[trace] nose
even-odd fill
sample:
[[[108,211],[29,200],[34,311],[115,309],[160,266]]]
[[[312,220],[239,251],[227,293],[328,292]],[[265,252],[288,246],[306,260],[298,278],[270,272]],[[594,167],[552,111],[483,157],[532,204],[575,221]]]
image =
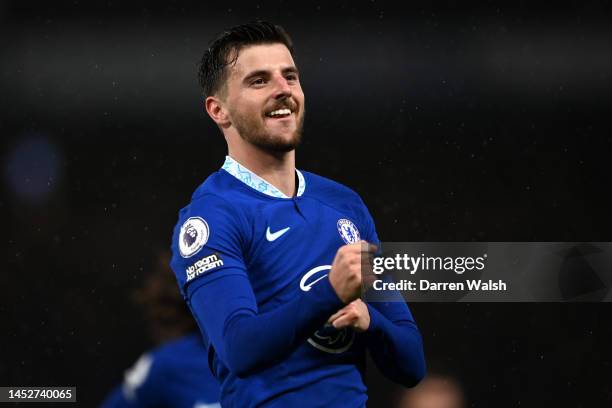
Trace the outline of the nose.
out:
[[[281,99],[290,97],[292,94],[292,90],[287,80],[283,75],[280,74],[275,76],[275,85],[276,83],[275,92],[275,96],[274,94],[275,99]]]

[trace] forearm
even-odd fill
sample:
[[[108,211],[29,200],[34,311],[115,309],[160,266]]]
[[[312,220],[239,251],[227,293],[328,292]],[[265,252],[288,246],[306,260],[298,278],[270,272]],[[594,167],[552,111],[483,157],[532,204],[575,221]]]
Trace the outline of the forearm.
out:
[[[370,326],[367,332],[368,346],[374,361],[383,374],[392,380],[408,387],[416,385],[425,375],[426,368],[421,335],[409,312],[404,318],[398,313],[403,305],[384,304],[368,304],[368,310],[370,314]]]
[[[195,290],[191,297],[191,306],[198,322],[203,325],[218,355],[229,370],[240,376],[244,376],[256,370],[266,367],[284,357],[292,351],[324,324],[328,317],[339,308],[343,306],[327,279],[323,279],[309,291],[267,313],[258,313],[254,302],[233,302],[228,306],[228,296],[235,296],[246,283],[242,277],[227,277],[210,283]],[[231,295],[227,290],[231,287]]]

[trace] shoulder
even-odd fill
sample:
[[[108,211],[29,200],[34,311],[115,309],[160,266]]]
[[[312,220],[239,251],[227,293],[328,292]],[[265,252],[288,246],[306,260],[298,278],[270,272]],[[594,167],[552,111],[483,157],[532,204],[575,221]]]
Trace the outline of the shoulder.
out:
[[[360,229],[365,232],[364,239],[371,241],[378,241],[375,233],[374,222],[370,213],[366,205],[358,193],[352,189],[340,183],[312,173],[307,172],[303,172],[307,181],[307,191],[309,187],[308,183],[310,183],[310,188],[309,197],[317,201],[322,205],[328,206],[345,214],[359,225]]]
[[[192,195],[192,201],[196,200],[202,196],[209,195],[227,196],[229,194],[230,196],[237,193],[236,184],[237,186],[236,179],[225,171],[220,169],[208,176],[202,184],[198,186]]]
[[[355,213],[359,216],[366,214],[368,211],[366,206],[359,194],[352,189],[340,183],[324,177],[308,172],[303,172],[306,182],[306,189],[309,197],[318,201],[322,204],[336,209],[342,211],[347,211],[350,213]]]
[[[143,354],[130,369],[126,371],[125,379],[122,387],[123,393],[128,400],[135,401],[145,404],[158,400],[166,395],[168,381],[175,377],[174,372],[189,370],[191,361],[207,361],[205,349],[198,335],[191,334],[167,342]]]
[[[212,174],[199,186],[196,189],[192,195],[190,203],[179,211],[179,220],[188,218],[191,215],[201,212],[214,215],[217,214],[224,220],[240,219],[240,221],[244,222],[248,221],[248,216],[253,208],[257,207],[257,200],[246,185],[224,170],[220,169]]]
[[[206,354],[206,349],[199,333],[193,333],[168,341],[151,351],[151,354],[158,359],[163,359],[167,357],[173,358],[178,353],[187,353],[196,354],[201,353]]]
[[[240,204],[245,201],[239,197],[241,192],[235,188],[235,179],[224,171],[220,170],[209,176],[194,192],[192,196],[191,202],[180,210],[176,228],[184,227],[191,220],[200,224],[206,224],[201,228],[208,228],[210,223],[220,225],[242,224],[246,222],[244,209],[240,209]]]
[[[244,198],[237,198],[239,193],[234,193],[235,188],[226,186],[233,177],[229,175],[224,176],[223,172],[216,172],[207,179],[196,191],[191,202],[180,210],[177,222],[174,228],[171,244],[172,257],[170,264],[177,278],[182,295],[187,298],[186,290],[188,283],[201,276],[227,268],[244,268],[242,256],[245,247],[251,240],[252,230],[250,226],[251,212],[244,206],[248,204]]]
[[[203,183],[196,188],[192,195],[190,204],[185,208],[196,207],[194,208],[210,206],[209,207],[233,208],[236,201],[234,197],[240,194],[235,187],[235,178],[230,176],[227,172],[220,170],[210,175]]]
[[[198,394],[209,397],[216,393],[216,381],[213,376],[209,366],[208,351],[199,332],[193,332],[178,338],[168,341],[149,352],[153,359],[152,375],[153,383],[160,384],[164,387],[168,386],[169,382],[188,384],[194,384],[194,380],[198,385],[198,391],[192,390]]]
[[[175,372],[191,372],[198,367],[194,367],[194,362],[201,362],[197,366],[208,367],[208,358],[206,349],[199,333],[193,333],[168,341],[149,351],[148,355],[151,361],[150,377],[152,383],[158,383],[163,379],[167,380],[170,377],[175,377]]]
[[[315,196],[323,197],[327,199],[331,197],[348,198],[362,202],[361,198],[357,192],[341,183],[319,175],[306,171],[302,171],[307,183],[306,188]]]

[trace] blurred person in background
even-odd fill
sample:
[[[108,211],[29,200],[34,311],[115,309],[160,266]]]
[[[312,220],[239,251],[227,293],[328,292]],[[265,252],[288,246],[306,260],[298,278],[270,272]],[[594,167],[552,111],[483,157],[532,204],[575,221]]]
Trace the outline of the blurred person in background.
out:
[[[134,300],[142,309],[150,328],[153,339],[159,346],[141,356],[131,369],[126,371],[123,383],[115,388],[101,405],[102,408],[141,407],[219,408],[219,387],[209,368],[206,350],[196,324],[176,287],[176,282],[168,266],[170,255],[163,251],[158,257],[156,269],[147,277],[143,286],[134,293]]]
[[[426,377],[418,386],[411,389],[403,391],[399,397],[395,408],[466,408],[464,392],[458,382],[452,377],[443,375],[431,374]]]
[[[425,374],[425,363],[421,335],[405,301],[366,303],[360,299],[362,287],[362,261],[366,267],[379,242],[372,217],[358,194],[345,186],[320,176],[295,169],[295,150],[301,138],[305,107],[298,69],[294,61],[292,41],[282,27],[265,22],[256,22],[228,29],[212,43],[202,58],[200,79],[204,92],[206,111],[222,132],[228,145],[228,154],[221,169],[209,176],[193,194],[191,203],[181,210],[172,240],[172,266],[182,292],[194,315],[209,349],[211,367],[221,385],[221,402],[224,407],[364,407],[368,397],[363,378],[367,349],[382,374],[404,386],[415,386]],[[212,160],[206,150],[202,148],[202,160]]]

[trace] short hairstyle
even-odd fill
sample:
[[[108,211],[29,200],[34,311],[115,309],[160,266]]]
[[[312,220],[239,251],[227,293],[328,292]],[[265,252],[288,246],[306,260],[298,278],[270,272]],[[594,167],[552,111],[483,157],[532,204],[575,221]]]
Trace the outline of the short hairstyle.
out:
[[[263,21],[258,21],[232,27],[226,30],[213,41],[205,52],[200,63],[198,76],[204,97],[214,95],[222,89],[227,79],[228,74],[226,67],[235,63],[242,48],[253,45],[279,43],[285,45],[293,57],[293,46],[291,38],[281,26]]]

